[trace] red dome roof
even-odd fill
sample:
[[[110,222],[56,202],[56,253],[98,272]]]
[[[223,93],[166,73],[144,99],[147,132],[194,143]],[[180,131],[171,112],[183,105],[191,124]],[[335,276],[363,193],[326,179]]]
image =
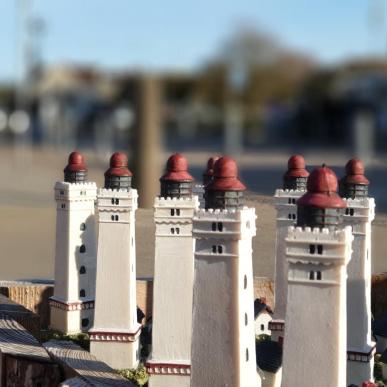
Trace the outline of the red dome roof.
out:
[[[369,185],[369,181],[364,175],[364,171],[365,173],[363,162],[359,159],[354,158],[350,160],[346,164],[345,168],[346,172],[346,176],[343,179],[344,184],[352,184],[365,185]]]
[[[133,176],[132,172],[128,169],[128,159],[126,155],[124,153],[120,152],[116,152],[111,156],[110,161],[110,168],[105,172],[105,176]]]
[[[231,158],[227,156],[223,156],[216,161],[214,167],[214,178],[205,188],[209,190],[226,191],[242,191],[246,189],[245,185],[239,181],[238,176],[238,170],[236,162]]]
[[[166,173],[159,180],[176,181],[194,181],[193,177],[188,173],[188,163],[185,157],[179,153],[175,153],[169,157],[166,167]]]
[[[79,151],[74,151],[69,155],[68,159],[68,163],[64,170],[64,172],[73,172],[88,171],[84,162],[84,158],[81,153],[77,152]]]
[[[289,158],[288,163],[288,169],[284,176],[284,178],[292,178],[307,177],[309,176],[309,172],[305,169],[305,161],[303,156],[301,155],[294,155]]]
[[[313,170],[308,179],[307,184],[307,193],[300,198],[297,202],[298,205],[310,207],[325,208],[346,208],[346,202],[337,194],[338,182],[335,173],[329,168],[323,165],[323,166]]]

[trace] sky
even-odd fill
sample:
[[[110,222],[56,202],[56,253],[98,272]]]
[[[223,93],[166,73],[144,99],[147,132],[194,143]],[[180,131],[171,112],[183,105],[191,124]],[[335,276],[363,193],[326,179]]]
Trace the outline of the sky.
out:
[[[354,56],[375,54],[384,55],[387,51],[387,35],[384,23],[384,15],[387,8],[387,0],[197,0],[193,1],[175,0],[26,0],[0,0],[0,80],[15,80],[21,75],[20,45],[16,44],[22,34],[18,30],[16,21],[21,19],[21,14],[17,11],[17,4],[26,3],[32,16],[38,16],[44,20],[46,26],[41,41],[42,55],[46,64],[68,63],[91,64],[109,69],[142,68],[157,70],[177,70],[190,71],[196,69],[216,55],[222,44],[239,26],[248,25],[272,35],[284,45],[306,53],[325,64],[337,63]]]

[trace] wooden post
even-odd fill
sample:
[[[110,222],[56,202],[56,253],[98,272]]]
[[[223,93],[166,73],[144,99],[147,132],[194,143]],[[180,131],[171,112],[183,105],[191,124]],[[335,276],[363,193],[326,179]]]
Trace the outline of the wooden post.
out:
[[[138,80],[137,111],[137,121],[135,137],[134,156],[134,186],[138,189],[139,195],[139,207],[146,208],[152,208],[154,200],[159,190],[159,178],[161,170],[161,148],[160,144],[161,130],[161,85],[160,81],[157,77],[149,75],[141,75]]]

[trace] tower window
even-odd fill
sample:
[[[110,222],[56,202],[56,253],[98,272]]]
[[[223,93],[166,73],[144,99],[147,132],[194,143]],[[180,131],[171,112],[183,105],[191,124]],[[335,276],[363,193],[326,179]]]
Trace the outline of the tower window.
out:
[[[223,246],[220,245],[219,244],[217,249],[219,254],[222,254],[223,252]]]
[[[171,234],[174,234],[175,233],[175,229],[173,228],[170,229]]]
[[[117,197],[115,200],[115,204],[118,205],[119,204],[119,200]]]
[[[114,221],[114,215],[111,215],[111,220]]]
[[[80,228],[81,232],[82,231],[86,230],[86,224],[85,223],[81,223]]]
[[[248,276],[244,275],[244,289],[248,288],[247,287],[247,277]]]
[[[173,216],[175,215],[175,209],[171,209],[170,211],[170,215]]]
[[[309,245],[309,253],[311,254],[315,254],[315,245]]]
[[[320,256],[323,252],[323,246],[321,245],[317,245],[317,252]]]
[[[349,208],[346,208],[345,211],[345,215],[349,215]]]
[[[83,328],[87,327],[89,324],[89,320],[88,318],[84,318],[81,320],[81,324]]]
[[[212,231],[216,231],[216,222],[213,222],[212,225]]]
[[[288,204],[291,204],[292,202],[291,198],[288,199]]]
[[[81,245],[79,249],[80,253],[85,253],[86,251],[86,247],[83,243],[83,245]]]
[[[85,297],[86,295],[86,293],[84,289],[81,289],[79,295],[80,293],[80,297]]]
[[[222,222],[218,222],[218,229],[221,233],[223,230],[223,223]]]
[[[180,228],[176,228],[176,234],[180,234]]]
[[[314,278],[314,271],[310,271],[309,274],[309,278],[310,280],[314,280],[315,276]]]
[[[80,269],[79,273],[81,274],[85,274],[86,273],[86,269],[85,266],[81,266]]]
[[[293,204],[296,204],[296,199],[293,198],[292,201]]]
[[[111,199],[111,204],[114,204],[114,198]]]
[[[176,209],[176,215],[179,216],[180,216],[180,209]]]
[[[246,312],[245,314],[245,324],[247,327],[248,323],[248,316]]]
[[[350,208],[349,211],[350,216],[353,216],[354,214],[354,209],[352,208]]]
[[[288,214],[288,219],[291,219],[292,216],[290,215],[292,214]]]
[[[295,220],[296,219],[296,215],[294,214],[292,214],[292,219]]]
[[[119,220],[119,216],[117,215],[115,215],[115,221],[118,221]]]
[[[250,361],[249,360],[249,352],[247,347],[246,349],[246,362]]]
[[[246,228],[249,229],[250,227],[250,221],[247,221],[246,224]]]
[[[261,331],[264,331],[265,329],[265,328],[264,324],[261,324],[260,327]]]
[[[64,190],[60,190],[60,195],[64,195]]]
[[[212,252],[215,253],[216,253],[216,245],[213,245],[212,248]]]
[[[65,208],[65,204],[62,203],[61,206],[62,210],[63,209]]]
[[[317,280],[321,280],[322,279],[322,275],[321,271],[317,271]]]

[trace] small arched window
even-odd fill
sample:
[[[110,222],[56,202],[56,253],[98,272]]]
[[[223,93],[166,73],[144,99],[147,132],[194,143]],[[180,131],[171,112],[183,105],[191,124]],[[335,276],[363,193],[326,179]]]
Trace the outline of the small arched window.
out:
[[[180,209],[176,209],[176,215],[179,216],[180,216]]]
[[[216,253],[216,245],[213,245],[212,248],[212,252],[215,253]]]
[[[314,280],[314,271],[310,271],[309,274],[309,278],[310,280]]]
[[[245,324],[247,327],[248,323],[248,316],[246,312],[245,314]]]
[[[170,229],[171,234],[174,234],[175,233],[175,229],[173,228]]]
[[[223,223],[222,222],[218,222],[218,229],[221,233],[223,230]]]
[[[248,276],[244,275],[244,289],[248,288],[247,287],[247,277]]]
[[[250,361],[249,360],[249,352],[247,347],[246,349],[246,362]]]
[[[81,253],[85,253],[86,251],[86,247],[83,243],[83,245],[81,245],[79,250],[80,252]]]
[[[86,293],[84,289],[81,289],[79,295],[80,293],[80,297],[85,297],[86,295]]]
[[[119,204],[119,200],[117,197],[115,200],[115,204],[118,205]]]
[[[322,279],[322,275],[321,271],[317,271],[317,280],[321,280]]]
[[[219,254],[222,254],[223,252],[223,246],[219,245],[218,244],[218,249],[217,249]]]
[[[117,215],[115,215],[115,221],[118,221],[119,220],[119,216]]]
[[[175,209],[171,209],[170,211],[170,215],[173,216],[175,215]]]
[[[81,223],[80,228],[81,232],[82,231],[86,230],[86,224],[85,223]]]
[[[81,274],[85,274],[86,273],[86,269],[85,266],[81,266],[79,272]]]
[[[261,324],[260,327],[261,331],[264,331],[265,329],[265,328],[264,324]]]
[[[216,231],[216,222],[213,222],[212,225],[212,231]]]

